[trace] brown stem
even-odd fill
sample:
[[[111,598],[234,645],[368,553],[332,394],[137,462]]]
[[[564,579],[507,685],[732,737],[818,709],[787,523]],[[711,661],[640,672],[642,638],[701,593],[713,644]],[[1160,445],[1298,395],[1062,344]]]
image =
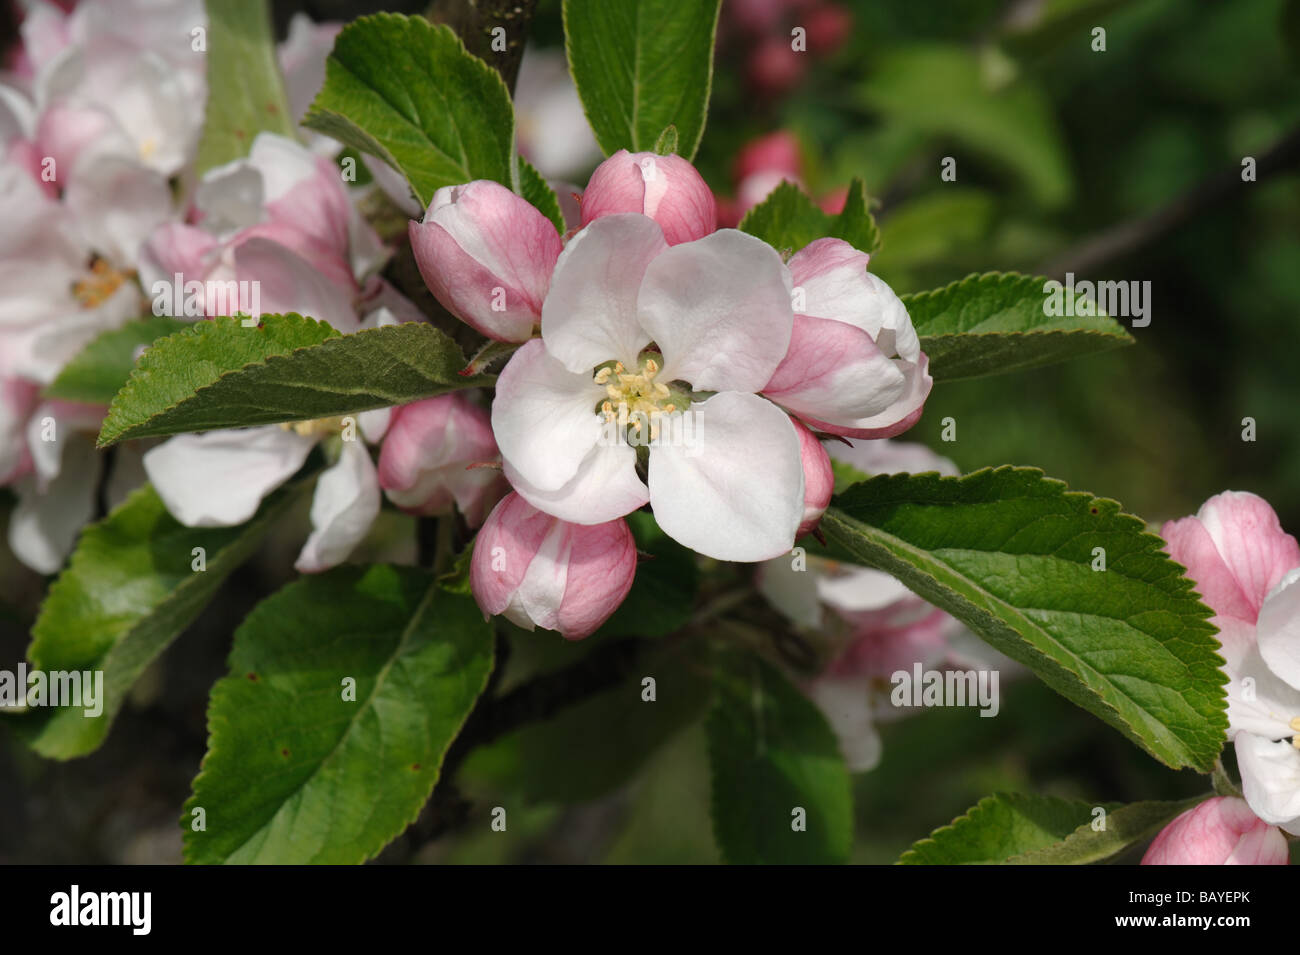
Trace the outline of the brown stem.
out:
[[[1240,190],[1253,187],[1267,177],[1300,165],[1300,127],[1285,135],[1263,154],[1257,157],[1255,182],[1242,182],[1240,165],[1228,168],[1201,182],[1150,215],[1105,229],[1062,253],[1040,268],[1041,273],[1059,278],[1069,272],[1085,275],[1103,264],[1124,256],[1171,233],[1203,211],[1227,199],[1241,195]]]
[[[430,20],[448,25],[462,38],[468,50],[488,63],[500,74],[513,95],[514,88],[530,23],[535,12],[537,0],[433,0],[426,15]],[[504,29],[504,34],[493,34],[497,27]]]

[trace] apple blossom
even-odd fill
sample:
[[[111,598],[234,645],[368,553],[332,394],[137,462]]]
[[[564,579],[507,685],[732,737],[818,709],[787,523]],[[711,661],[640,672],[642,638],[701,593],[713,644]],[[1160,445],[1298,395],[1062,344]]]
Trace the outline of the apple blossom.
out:
[[[496,182],[481,180],[437,190],[422,221],[409,224],[412,250],[424,280],[435,296],[449,311],[488,337],[504,341],[527,341],[541,318],[541,309],[562,244],[554,225],[531,204]]]
[[[455,504],[471,527],[479,526],[503,490],[504,480],[496,467],[473,467],[499,459],[488,412],[471,401],[465,393],[455,393],[422,400],[394,409],[381,451],[378,466],[379,483],[391,501],[407,512],[423,515],[446,514]]]
[[[590,178],[581,200],[582,225],[586,226],[603,216],[621,213],[641,213],[654,219],[660,226],[667,244],[673,245],[699,239],[714,231],[717,221],[716,201],[711,190],[689,161],[675,155],[660,155],[650,152],[631,153],[620,149],[599,165]]]
[[[788,264],[794,287],[795,315],[789,352],[761,392],[816,430],[858,438],[892,437],[912,426],[918,419],[933,383],[924,354],[904,305],[886,284],[866,270],[868,256],[838,238],[822,238],[811,243],[793,256]]]
[[[1252,493],[1228,491],[1207,500],[1195,516],[1166,523],[1161,531],[1172,557],[1184,565],[1205,601],[1216,613],[1211,620],[1217,627],[1227,676],[1229,735],[1235,746],[1244,796],[1255,816],[1294,834],[1300,833],[1300,551],[1296,539],[1282,530],[1276,515],[1267,502]]]
[[[804,473],[804,510],[801,523],[796,533],[797,538],[809,533],[815,529],[833,494],[834,480],[830,459],[824,447],[808,429],[796,421],[795,428],[800,441],[801,457]]]
[[[499,378],[491,417],[507,478],[524,499],[558,518],[584,524],[604,523],[650,502],[660,527],[678,542],[719,560],[763,560],[789,549],[804,512],[804,478],[798,436],[788,415],[756,394],[786,352],[791,324],[788,274],[775,250],[753,237],[728,229],[669,249],[657,222],[640,214],[603,215],[572,238],[559,258],[542,311],[541,336],[516,351]]]
[[[1281,831],[1257,818],[1245,801],[1237,797],[1212,797],[1179,815],[1156,836],[1141,860],[1141,865],[1289,865],[1289,846]]]
[[[601,523],[584,525],[559,520],[530,506],[520,495],[511,492],[494,509],[476,538],[470,569],[471,587],[476,600],[485,614],[501,614],[530,631],[536,626],[559,631],[566,639],[578,640],[592,634],[620,605],[632,586],[637,559],[634,539],[625,521],[620,518]]]

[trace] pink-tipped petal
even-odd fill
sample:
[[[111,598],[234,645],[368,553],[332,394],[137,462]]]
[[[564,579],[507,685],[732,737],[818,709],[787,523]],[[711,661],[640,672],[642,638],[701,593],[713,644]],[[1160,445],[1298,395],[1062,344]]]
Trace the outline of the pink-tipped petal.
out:
[[[1158,834],[1143,857],[1141,865],[1286,865],[1289,860],[1287,841],[1279,830],[1256,817],[1244,800],[1230,797],[1214,797],[1179,815]]]
[[[619,213],[640,213],[651,217],[659,224],[669,245],[695,240],[714,232],[717,219],[716,200],[708,186],[688,161],[676,155],[661,156],[650,152],[630,153],[620,149],[599,165],[592,175],[582,198],[582,226],[586,225],[603,216]]]
[[[448,310],[484,334],[499,341],[527,341],[540,319],[543,303],[562,244],[553,224],[528,202],[495,182],[481,180],[437,191],[422,222],[412,222],[409,229],[413,252],[420,270],[431,291]]]
[[[834,487],[834,477],[829,456],[825,448],[808,429],[794,420],[795,429],[799,438],[804,476],[804,507],[802,520],[796,533],[796,538],[808,533],[816,528],[830,501]]]

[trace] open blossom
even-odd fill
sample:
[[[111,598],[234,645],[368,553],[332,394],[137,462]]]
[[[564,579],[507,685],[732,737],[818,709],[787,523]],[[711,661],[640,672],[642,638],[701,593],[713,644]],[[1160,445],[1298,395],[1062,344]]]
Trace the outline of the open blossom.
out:
[[[651,217],[660,225],[667,243],[673,245],[701,238],[715,230],[717,219],[716,201],[711,190],[689,161],[675,155],[660,155],[650,152],[630,153],[626,150],[619,150],[601,163],[593,173],[581,199],[582,225],[587,225],[605,215],[635,212]]]
[[[635,540],[622,518],[592,525],[581,525],[559,520],[532,507],[517,494],[511,493],[496,506],[475,540],[470,570],[472,591],[481,609],[489,615],[501,614],[530,631],[536,626],[558,631],[568,639],[580,639],[593,633],[623,601],[633,584],[636,562]]]
[[[379,483],[391,501],[409,513],[428,516],[449,513],[454,503],[472,528],[482,524],[488,509],[501,495],[505,481],[496,467],[479,467],[499,460],[487,410],[473,403],[463,391],[426,399],[394,409],[378,462]]]
[[[1286,838],[1279,829],[1260,820],[1242,798],[1214,797],[1179,815],[1158,834],[1141,860],[1141,865],[1289,865],[1289,849]]]
[[[934,381],[904,305],[884,282],[867,271],[868,256],[838,238],[823,238],[813,242],[790,258],[789,269],[794,288],[795,317],[788,353],[761,392],[816,430],[857,438],[892,438],[917,422]]]
[[[755,579],[758,588],[768,601],[796,624],[828,633],[836,648],[826,669],[806,685],[807,693],[823,712],[835,733],[848,766],[855,772],[874,768],[882,750],[876,725],[901,713],[888,702],[889,677],[897,670],[959,662],[970,653],[961,637],[965,629],[953,618],[913,594],[901,582],[879,570],[832,561],[815,554],[782,555],[760,565]],[[827,441],[830,456],[867,474],[936,471],[950,476],[958,473],[955,464],[920,445],[880,440],[855,442],[853,446]]]
[[[507,478],[524,499],[557,518],[584,524],[605,523],[650,502],[661,529],[680,542],[718,560],[763,560],[789,549],[804,512],[804,480],[799,438],[787,414],[756,394],[785,355],[792,321],[788,274],[775,250],[751,236],[727,230],[669,248],[657,223],[638,213],[601,216],[570,240],[557,264],[542,311],[541,338],[528,341],[512,357],[498,379],[492,421]]]
[[[1283,531],[1271,506],[1254,494],[1229,491],[1208,499],[1195,516],[1167,523],[1161,530],[1173,558],[1186,566],[1205,602],[1213,609],[1227,675],[1229,738],[1234,742],[1245,800],[1258,818],[1294,834],[1300,832],[1300,547],[1294,537]]]

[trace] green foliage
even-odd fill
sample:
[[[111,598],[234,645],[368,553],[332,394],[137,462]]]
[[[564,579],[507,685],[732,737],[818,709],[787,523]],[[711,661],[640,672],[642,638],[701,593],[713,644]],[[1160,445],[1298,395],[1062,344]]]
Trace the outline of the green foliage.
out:
[[[1134,343],[1131,335],[1109,316],[1049,316],[1045,311],[1047,279],[1010,273],[974,274],[940,289],[902,296],[930,364],[930,373],[937,379],[955,379],[1023,370]]]
[[[739,229],[764,240],[778,250],[796,252],[816,239],[830,236],[843,239],[859,250],[871,254],[880,248],[880,232],[867,208],[863,183],[858,179],[853,179],[844,209],[838,216],[825,213],[792,182],[783,182],[762,202],[748,212],[739,225]]]
[[[294,138],[295,130],[279,68],[266,0],[207,0],[207,100],[204,126],[198,148],[197,171],[201,174],[212,168],[246,156],[257,134],[264,131]]]
[[[294,484],[271,495],[247,524],[231,528],[188,528],[171,518],[152,486],[141,487],[104,520],[85,529],[67,567],[52,586],[35,623],[28,658],[38,670],[103,671],[103,714],[89,718],[82,707],[62,707],[33,713],[30,743],[36,751],[50,758],[66,759],[91,753],[102,743],[131,686],[148,665],[201,613],[225,579],[259,547],[272,526],[302,488]],[[205,570],[195,570],[196,548],[201,548]]]
[[[228,675],[214,687],[209,708],[210,747],[183,816],[186,860],[195,863],[360,863],[372,857],[416,818],[438,778],[443,757],[483,689],[492,666],[492,633],[471,599],[441,591],[426,570],[380,566],[344,567],[294,582],[259,605],[237,630]],[[204,827],[194,825],[202,808]]]
[[[720,0],[564,0],[563,11],[569,65],[585,111],[600,146],[608,156],[621,148],[634,152],[655,150],[667,126],[676,126],[677,152],[688,160],[694,156],[703,133],[707,111]]]
[[[98,439],[102,447],[133,438],[336,416],[380,407],[400,405],[460,388],[490,384],[492,376],[460,376],[466,359],[449,337],[431,325],[414,323],[370,329],[343,336],[325,323],[294,314],[262,316],[259,327],[244,327],[240,318],[220,318],[196,323],[179,333],[157,341],[143,356],[110,407]]]
[[[707,722],[712,778],[712,809],[715,836],[725,859],[732,864],[779,864],[847,862],[853,838],[852,801],[849,776],[834,735],[819,710],[776,670],[755,656],[724,662],[715,672],[715,701]]]
[[[45,390],[45,396],[52,398],[94,404],[109,404],[125,383],[135,363],[135,352],[138,347],[151,345],[157,339],[189,327],[189,323],[168,317],[150,317],[133,321],[120,328],[101,333],[61,369],[57,377]]]
[[[561,208],[555,192],[541,175],[526,159],[518,157],[521,185],[520,194],[546,216],[556,228],[562,236],[566,230]]]
[[[876,477],[853,487],[835,499],[820,525],[835,549],[849,559],[890,572],[921,596],[962,620],[995,648],[1034,670],[1049,686],[1107,722],[1168,766],[1209,772],[1227,733],[1223,677],[1210,610],[1201,604],[1182,570],[1162,550],[1163,542],[1115,502],[1067,489],[1033,469],[1002,467],[955,478],[901,475]]]
[[[303,123],[362,152],[379,157],[406,177],[422,206],[427,206],[438,188],[479,179],[492,179],[514,189],[518,175],[513,167],[514,119],[509,94],[498,73],[469,53],[450,27],[433,25],[422,18],[380,13],[351,22],[340,34],[327,61],[325,83]]]

